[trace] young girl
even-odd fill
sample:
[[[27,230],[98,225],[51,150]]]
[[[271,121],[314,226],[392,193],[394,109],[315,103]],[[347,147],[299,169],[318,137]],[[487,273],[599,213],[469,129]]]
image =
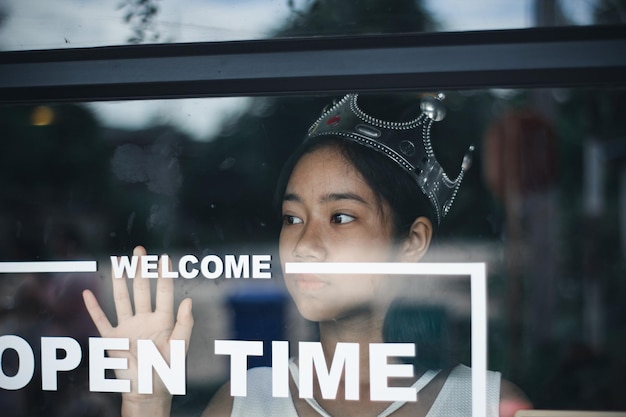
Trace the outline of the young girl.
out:
[[[371,117],[362,110],[356,95],[348,95],[324,114],[311,128],[304,143],[286,164],[278,186],[278,195],[282,203],[283,222],[279,244],[281,264],[289,262],[418,262],[427,252],[436,226],[450,208],[462,177],[450,181],[435,159],[429,139],[431,122],[442,118],[442,108],[437,99],[427,98],[422,104],[422,115],[408,122],[389,122]],[[290,398],[272,398],[271,369],[257,368],[249,371],[247,397],[231,397],[228,383],[215,395],[204,416],[428,416],[471,416],[471,370],[461,365],[441,371],[416,367],[415,378],[390,378],[389,385],[412,386],[419,392],[419,402],[384,402],[370,399],[369,344],[384,342],[383,329],[388,310],[397,293],[399,280],[380,275],[337,275],[285,274],[286,286],[300,313],[307,319],[319,323],[320,341],[327,364],[331,364],[337,342],[359,343],[359,400],[343,399],[345,375],[341,379],[336,399],[323,399],[317,378],[313,378],[313,398],[300,398],[297,384],[298,358],[291,361]],[[173,318],[172,280],[158,279],[155,311],[151,309],[149,280],[135,278],[134,283],[134,315],[124,280],[113,280],[118,326],[113,328],[90,291],[84,292],[85,304],[102,336],[153,340],[165,357],[169,357],[168,342],[171,338],[189,341],[193,322],[190,299],[184,300],[179,307],[176,322]],[[513,415],[515,410],[530,407],[522,393],[495,373],[488,373],[489,415]],[[122,415],[168,415],[171,398],[163,386],[156,387],[154,395],[138,395],[132,382],[133,392],[123,394]],[[116,373],[118,378],[132,379],[136,372],[136,359],[129,353],[111,352],[129,359],[129,371]],[[137,247],[134,255],[145,255],[145,249]]]

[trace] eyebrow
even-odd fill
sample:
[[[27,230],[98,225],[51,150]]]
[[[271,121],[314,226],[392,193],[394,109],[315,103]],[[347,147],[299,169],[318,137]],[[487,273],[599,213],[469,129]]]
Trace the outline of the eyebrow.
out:
[[[327,203],[336,201],[347,200],[352,200],[360,203],[369,206],[370,204],[358,194],[351,192],[342,192],[338,193],[330,193],[323,196],[320,200],[321,203]],[[294,193],[286,193],[284,197],[283,196],[283,201],[292,201],[301,203],[303,201],[300,196]]]

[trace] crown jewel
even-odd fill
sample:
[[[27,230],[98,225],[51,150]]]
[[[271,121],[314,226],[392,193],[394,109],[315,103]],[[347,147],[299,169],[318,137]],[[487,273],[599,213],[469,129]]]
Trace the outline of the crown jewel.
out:
[[[348,94],[323,113],[317,121],[310,127],[306,140],[328,135],[343,137],[369,147],[391,158],[412,176],[423,193],[427,196],[434,207],[438,224],[449,211],[455,198],[465,173],[471,165],[472,145],[463,159],[460,172],[454,181],[449,178],[435,157],[430,140],[430,130],[433,122],[442,120],[447,112],[441,101],[444,97],[442,93],[436,97],[425,96],[420,103],[421,114],[415,119],[407,122],[391,122],[378,119],[366,114],[357,104],[358,94]]]

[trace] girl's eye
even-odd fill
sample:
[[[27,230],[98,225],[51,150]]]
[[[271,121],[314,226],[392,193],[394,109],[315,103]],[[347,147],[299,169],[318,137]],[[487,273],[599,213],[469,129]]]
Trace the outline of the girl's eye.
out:
[[[346,214],[340,213],[333,215],[331,219],[331,223],[342,224],[350,223],[351,222],[355,220],[356,219],[352,216]]]
[[[285,215],[284,214],[283,219],[284,224],[291,225],[303,223],[302,219],[292,215]]]

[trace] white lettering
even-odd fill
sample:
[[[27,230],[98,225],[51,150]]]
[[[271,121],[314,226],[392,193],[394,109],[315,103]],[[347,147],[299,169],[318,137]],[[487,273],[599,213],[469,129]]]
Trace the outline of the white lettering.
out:
[[[197,268],[192,268],[190,271],[187,266],[190,263],[196,265],[198,264],[198,260],[195,256],[191,255],[184,255],[179,262],[179,272],[182,277],[187,279],[191,279],[197,277],[199,272]]]
[[[9,376],[5,374],[4,369],[6,362],[5,360],[0,361],[0,388],[8,390],[17,390],[26,386],[31,380],[34,374],[35,366],[34,354],[29,344],[23,338],[13,335],[0,336],[0,359],[7,349],[12,349],[17,353],[19,366],[15,375]]]
[[[57,391],[57,375],[58,371],[69,371],[75,369],[80,364],[82,357],[82,352],[79,343],[74,339],[67,337],[41,337],[41,362],[42,384],[42,390],[49,391]],[[57,350],[65,350],[65,357],[61,359],[57,359]]]
[[[245,341],[223,340],[215,340],[215,355],[230,355],[231,376],[230,378],[231,396],[238,396],[245,397],[247,394],[247,356],[263,356],[263,342],[259,341]]]
[[[252,259],[253,259],[252,265],[253,273],[253,278],[262,279],[271,279],[271,272],[262,272],[263,270],[270,269],[271,255],[253,255]]]
[[[240,256],[238,260],[234,255],[226,255],[225,258],[226,269],[225,273],[225,277],[228,278],[234,277],[235,278],[241,278],[243,274],[243,278],[249,278],[249,255],[244,255]]]
[[[141,270],[143,278],[158,278],[158,255],[145,255],[141,257]]]
[[[315,374],[318,380],[322,397],[326,399],[336,399],[343,376],[345,388],[345,400],[359,400],[359,343],[337,343],[330,365],[326,361],[321,342],[299,342],[299,397],[312,399]],[[370,398],[374,401],[418,401],[415,388],[403,386],[389,386],[389,378],[413,378],[413,367],[409,364],[389,363],[389,358],[415,356],[415,345],[407,343],[375,343],[369,345],[370,385]],[[181,340],[171,340],[169,358],[164,358],[151,340],[137,340],[137,391],[142,394],[153,393],[154,374],[158,376],[172,395],[185,395],[186,360],[185,342]],[[89,338],[89,389],[94,392],[130,392],[131,384],[129,379],[106,379],[106,370],[117,370],[128,370],[128,359],[114,355],[106,356],[106,351],[129,351],[130,340],[125,338],[96,338]],[[58,386],[58,372],[75,370],[81,362],[82,354],[79,342],[69,337],[41,337],[41,368],[42,390],[47,391],[56,391]],[[8,350],[14,350],[17,354],[16,367],[9,367],[10,362],[5,358],[0,364],[0,389],[15,390],[23,388],[32,380],[35,370],[34,351],[23,338],[13,335],[0,336],[0,358]],[[230,355],[231,396],[247,396],[247,372],[248,356],[263,356],[263,341],[215,340],[215,355]],[[272,396],[280,398],[289,397],[289,343],[285,341],[272,341]],[[58,356],[59,351],[64,351],[65,355]]]
[[[221,259],[216,255],[208,255],[202,259],[201,264],[201,271],[204,277],[210,279],[215,279],[221,276],[223,271],[223,264]],[[211,272],[209,265],[211,263],[215,264],[215,268],[213,272]]]
[[[138,392],[141,394],[153,394],[153,376],[152,369],[154,369],[161,379],[163,383],[172,395],[183,395],[186,393],[185,380],[185,344],[184,340],[170,340],[170,365],[169,367],[154,344],[151,340],[137,340],[137,347],[138,369]]]
[[[410,364],[389,364],[387,361],[388,357],[410,357],[415,356],[415,345],[411,343],[374,343],[369,345],[370,355],[370,398],[374,401],[417,401],[417,393],[415,389],[411,387],[389,387],[388,382],[388,377],[404,377],[409,378],[413,377],[413,366]]]
[[[89,381],[90,391],[105,392],[130,392],[130,380],[122,379],[107,379],[105,376],[106,369],[128,369],[128,362],[126,358],[105,357],[105,350],[129,350],[129,339],[123,338],[95,338],[93,337],[89,339]]]
[[[289,397],[289,345],[287,341],[272,341],[272,396],[278,398],[285,398]]]
[[[182,277],[186,279],[196,278],[201,273],[206,279],[216,279],[221,277],[230,278],[241,278],[266,279],[271,278],[271,255],[225,255],[223,259],[214,254],[205,256],[200,261],[195,255],[184,255],[179,259],[177,271],[174,267],[169,255],[163,254],[160,258],[156,255],[110,257],[112,273],[115,278],[122,278],[126,276],[131,279],[136,278],[138,267],[143,278],[158,278],[159,274],[164,278],[177,278]]]
[[[178,278],[179,274],[175,271],[171,271],[171,263],[168,255],[165,254],[161,256],[160,260],[160,264],[161,276],[165,278]]]
[[[349,400],[359,400],[359,343],[337,343],[333,357],[330,371],[327,369],[321,342],[299,342],[299,350],[300,379],[299,377],[300,398],[313,398],[313,383],[314,367],[317,374],[322,397],[326,399],[336,399],[337,393],[343,368],[345,367],[345,398]]]
[[[112,268],[113,276],[118,279],[123,277],[125,272],[128,278],[134,278],[136,274],[138,258],[135,256],[130,257],[126,256],[119,257],[111,256],[110,259]]]

